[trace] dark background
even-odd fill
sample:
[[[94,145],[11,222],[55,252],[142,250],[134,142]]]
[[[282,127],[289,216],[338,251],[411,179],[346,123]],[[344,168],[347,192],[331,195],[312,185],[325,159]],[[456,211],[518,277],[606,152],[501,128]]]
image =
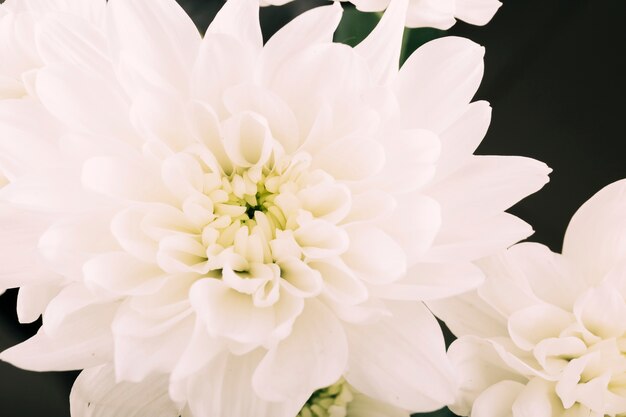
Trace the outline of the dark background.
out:
[[[511,211],[533,225],[537,233],[529,239],[546,244],[559,252],[567,223],[577,208],[602,187],[626,176],[625,132],[626,52],[626,0],[503,0],[504,4],[493,20],[486,27],[474,27],[460,22],[446,33],[470,38],[486,47],[485,78],[476,98],[490,101],[494,109],[491,129],[477,153],[528,156],[544,161],[554,169],[550,183],[541,191],[518,204]],[[0,362],[0,417],[68,417],[68,395],[75,373],[30,373]],[[0,297],[0,351],[19,342],[36,332],[38,325],[18,326],[14,311],[16,292],[12,289]],[[262,23],[267,36],[301,11],[324,1],[298,0],[288,6],[262,9]],[[179,0],[203,32],[221,4],[221,0]],[[444,34],[434,30],[424,30],[412,36],[427,38]],[[436,416],[449,416],[448,411],[442,411]]]

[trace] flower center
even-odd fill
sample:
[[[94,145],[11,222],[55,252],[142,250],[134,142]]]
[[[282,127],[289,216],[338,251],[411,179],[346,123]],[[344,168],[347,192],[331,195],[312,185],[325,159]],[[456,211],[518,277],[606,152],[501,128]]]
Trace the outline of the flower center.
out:
[[[314,392],[300,412],[297,417],[347,417],[348,404],[353,400],[353,395],[348,385],[342,378],[339,382],[329,387],[318,390]]]

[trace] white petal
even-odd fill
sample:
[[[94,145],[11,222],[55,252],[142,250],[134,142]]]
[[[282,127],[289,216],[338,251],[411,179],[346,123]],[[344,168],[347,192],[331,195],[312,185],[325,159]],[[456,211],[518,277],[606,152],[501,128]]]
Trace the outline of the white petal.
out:
[[[108,78],[113,76],[113,69],[110,61],[107,56],[108,46],[103,35],[96,26],[90,24],[84,19],[74,15],[64,13],[60,14],[48,15],[39,22],[36,34],[37,48],[40,55],[46,65],[66,63],[85,71],[102,75]],[[87,1],[86,4],[95,4],[97,1]]]
[[[311,261],[308,265],[321,273],[324,285],[324,292],[337,302],[344,304],[356,304],[367,300],[368,296],[368,292],[367,288],[351,269],[339,260],[330,260]]]
[[[568,360],[564,358],[573,358],[578,357],[586,353],[587,349],[585,342],[576,336],[566,337],[560,336],[551,338],[544,339],[537,343],[533,350],[533,355],[545,371],[553,375],[558,375],[567,364]]]
[[[92,133],[124,138],[131,141],[137,141],[133,136],[128,118],[129,110],[128,103],[122,92],[111,82],[106,80],[94,73],[90,73],[68,64],[61,65],[50,65],[39,71],[36,84],[37,94],[48,111],[68,126],[81,132]]]
[[[405,277],[391,284],[376,289],[376,294],[382,297],[399,300],[431,300],[454,296],[478,287],[484,280],[484,276],[481,270],[471,263],[450,263],[440,264],[419,263],[409,269]]]
[[[536,280],[543,280],[545,276],[540,269],[534,269],[535,265],[545,262],[539,259],[532,260],[527,257],[520,257],[518,261],[515,255],[523,255],[527,246],[529,254],[533,254],[533,246],[542,246],[534,243],[523,243],[515,246],[506,251],[501,251],[496,255],[479,261],[479,265],[486,275],[488,280],[477,290],[481,298],[492,308],[503,316],[508,317],[515,312],[530,306],[545,304],[534,292],[526,272],[539,274]],[[534,254],[546,255],[544,253],[534,251]],[[562,309],[569,311],[570,307],[566,306]],[[549,270],[548,275],[554,272]]]
[[[494,216],[486,220],[471,224],[466,221],[463,228],[453,227],[443,219],[442,228],[431,249],[424,256],[423,260],[438,262],[446,262],[452,259],[470,261],[491,255],[509,247],[532,234],[533,230],[530,225],[515,216],[505,212]]]
[[[339,322],[325,306],[316,300],[309,300],[294,326],[291,335],[286,339],[282,341],[263,358],[256,370],[253,377],[253,386],[255,391],[261,398],[273,401],[286,401],[290,399],[308,397],[317,389],[329,386],[335,383],[345,371],[348,354],[347,344],[344,332]]]
[[[85,186],[90,189],[108,196],[136,201],[154,201],[165,202],[172,201],[171,195],[160,179],[160,174],[154,166],[141,159],[124,159],[120,157],[95,157],[86,161],[83,166],[82,181]]]
[[[225,151],[233,162],[238,166],[246,168],[250,167],[263,166],[270,156],[275,144],[269,127],[266,120],[254,113],[250,112],[246,112],[238,115],[234,116],[223,123],[224,139],[224,143]]]
[[[423,0],[415,1],[410,1],[406,25],[408,27],[431,27],[439,29],[448,29],[455,24],[454,13],[456,0]]]
[[[261,49],[263,45],[263,38],[259,22],[259,3],[254,1],[240,0],[228,0],[220,10],[213,20],[208,29],[206,34],[221,34],[228,35],[233,37],[243,44],[246,44],[257,49]]]
[[[375,324],[362,326],[352,325],[347,327],[350,355],[346,380],[359,391],[369,396],[394,405],[414,411],[430,411],[438,409],[453,400],[453,378],[451,366],[445,354],[445,345],[441,330],[434,317],[422,303],[393,302],[388,304],[393,317],[384,318]]]
[[[162,286],[164,278],[162,271],[152,263],[145,263],[136,259],[124,252],[112,252],[99,255],[92,258],[87,262],[83,266],[84,277],[86,285],[95,288],[100,288],[118,296],[127,296],[154,292]]]
[[[502,5],[502,3],[496,0],[456,0],[456,10],[455,14],[457,18],[471,24],[481,26],[487,24]]]
[[[349,188],[342,184],[330,183],[321,183],[301,189],[297,195],[302,205],[302,208],[312,213],[314,217],[324,219],[333,223],[337,223],[344,219],[351,208],[351,194]]]
[[[301,299],[290,297],[286,293],[281,294],[280,302],[285,305],[284,316],[279,315],[277,306],[261,307],[255,306],[250,295],[240,293],[228,287],[221,282],[210,278],[198,281],[192,287],[189,295],[191,303],[198,315],[199,319],[204,322],[210,335],[216,337],[223,337],[241,343],[259,345],[264,343],[272,336],[272,332],[281,325],[292,323],[302,309],[302,303]]]
[[[281,403],[271,403],[260,398],[253,390],[251,381],[253,373],[259,362],[261,352],[257,351],[241,356],[235,356],[229,354],[218,356],[211,365],[191,377],[187,383],[187,395],[189,406],[194,416],[226,416],[249,417],[292,417],[297,414],[308,397],[291,398]]]
[[[96,253],[112,251],[119,249],[111,235],[109,227],[109,214],[105,212],[93,212],[86,215],[76,215],[57,222],[43,233],[38,243],[39,251],[46,261],[48,268],[68,278],[72,278],[78,281],[82,279],[82,265]],[[99,236],[95,240],[94,236]]]
[[[36,371],[59,371],[88,368],[111,360],[112,344],[111,332],[102,329],[108,329],[114,313],[117,308],[117,304],[91,305],[76,312],[65,318],[63,324],[57,328],[53,336],[48,336],[42,326],[36,335],[24,342],[6,350],[0,354],[0,359],[21,368]]]
[[[405,253],[398,243],[382,230],[374,227],[360,226],[355,225],[346,227],[350,237],[350,245],[346,253],[342,254],[342,259],[354,270],[358,272],[361,277],[371,283],[388,283],[397,279],[406,272],[407,264]]]
[[[133,95],[132,104],[130,110],[130,118],[134,127],[145,140],[155,140],[165,145],[173,151],[179,151],[194,143],[193,138],[191,121],[187,114],[185,104],[180,95],[163,88],[143,89]]]
[[[529,382],[518,396],[512,406],[513,415],[516,417],[551,417],[557,414],[564,407],[556,395],[552,384],[540,378],[532,378]]]
[[[122,416],[145,417],[178,417],[180,413],[179,407],[171,401],[168,395],[168,380],[166,376],[154,376],[139,383],[121,382],[116,382],[114,371],[110,365],[104,365],[83,370],[74,383],[70,396],[70,408],[72,417],[118,417]]]
[[[364,103],[364,93],[371,84],[370,74],[366,62],[347,45],[327,42],[314,44],[304,49],[299,49],[268,76],[268,84],[290,107],[298,119],[301,133],[306,138],[303,149],[314,155],[323,146],[341,146],[335,143],[341,138],[344,154],[349,156],[348,149],[368,155],[369,149],[376,143],[370,143],[370,138],[380,119],[379,114]],[[334,160],[344,165],[344,170],[350,169],[342,161]],[[347,143],[352,143],[353,147],[349,148]]]
[[[347,405],[347,417],[410,417],[410,413],[407,411],[366,396],[359,393],[353,393],[354,399]]]
[[[174,0],[137,0],[133,1],[115,0],[108,3],[108,34],[114,56],[120,56],[124,59],[121,76],[126,78],[125,85],[132,92],[134,88],[133,82],[146,83],[145,79],[156,85],[172,85],[183,91],[188,91],[187,77],[195,60],[201,37],[191,19]]]
[[[2,267],[0,274],[0,290],[43,282],[47,283],[54,282],[56,274],[48,270],[43,263],[43,259],[37,249],[37,244],[40,236],[47,227],[51,220],[48,216],[15,209],[2,205],[0,209],[0,230],[0,263]]]
[[[218,340],[210,337],[203,322],[196,318],[193,330],[191,336],[187,341],[187,345],[184,351],[178,359],[175,367],[171,373],[169,390],[171,398],[179,402],[187,401],[188,379],[194,377],[194,375],[202,374],[202,370],[207,368],[207,364],[217,357],[221,359],[220,355],[225,353],[225,344]]]
[[[437,165],[436,180],[445,178],[467,163],[472,161],[472,155],[485,136],[491,120],[491,108],[488,102],[484,101],[479,101],[470,104],[466,109],[465,113],[462,115],[440,135],[442,151]]]
[[[59,166],[62,159],[56,143],[56,138],[60,134],[59,127],[41,105],[29,99],[16,100],[1,100],[0,105],[0,160],[0,166],[7,177],[14,178],[22,174],[44,167],[54,167]],[[33,124],[31,120],[38,120],[38,123]]]
[[[117,241],[124,250],[133,256],[145,262],[154,262],[158,248],[157,242],[146,235],[141,228],[141,223],[145,215],[145,210],[135,207],[131,207],[126,210],[120,212],[116,214],[111,223],[111,231]]]
[[[491,345],[476,337],[462,337],[453,342],[448,350],[448,355],[455,368],[459,389],[454,403],[450,405],[451,410],[460,415],[468,415],[474,402],[494,384],[507,380],[512,383],[525,383],[527,379],[507,366],[500,358]]]
[[[296,118],[289,106],[271,91],[252,84],[240,84],[226,90],[223,97],[224,104],[231,114],[236,114],[245,111],[249,111],[257,113],[263,116],[266,120],[273,137],[284,147],[287,152],[294,152],[301,143],[300,135]]]
[[[403,112],[403,118],[407,127],[425,128],[440,134],[465,112],[466,107],[475,93],[482,78],[484,48],[466,39],[455,37],[446,37],[429,42],[421,47],[409,57],[401,69],[395,82],[395,90]]]
[[[510,248],[502,258],[503,265],[508,268],[508,272],[519,285],[526,287],[527,282],[534,295],[541,299],[571,312],[575,301],[587,287],[584,279],[568,259],[561,255],[553,253],[545,246],[534,243],[521,243]],[[503,281],[494,274],[494,279],[490,281],[495,284],[497,280]]]
[[[365,138],[352,136],[340,139],[329,144],[313,155],[313,168],[320,168],[339,180],[357,181],[370,177],[380,171],[385,162],[385,151],[379,142]],[[350,161],[349,165],[345,161]]]
[[[398,72],[406,14],[409,0],[393,0],[374,30],[357,46],[355,47],[355,51],[366,59],[370,65],[374,81],[380,84],[384,84],[391,80]]]
[[[396,196],[397,207],[389,213],[380,223],[382,229],[401,245],[405,252],[408,266],[413,265],[423,259],[433,244],[442,227],[441,210],[440,204],[430,197],[417,192]]]
[[[80,183],[79,172],[73,169],[59,168],[53,169],[32,169],[26,174],[10,180],[9,184],[0,189],[0,194],[3,200],[10,202],[25,209],[51,213],[55,212],[78,213],[90,208],[105,207],[108,203],[98,196],[85,190]]]
[[[456,225],[467,223],[469,218],[475,221],[479,221],[499,213],[509,208],[523,198],[538,190],[548,182],[548,174],[551,170],[543,163],[529,158],[519,157],[483,156],[474,156],[472,160],[454,174],[433,188],[431,195],[442,204],[444,222]],[[474,191],[470,194],[464,191],[469,189]]]
[[[333,35],[338,25],[342,15],[342,8],[338,3],[331,6],[317,7],[299,15],[270,38],[263,49],[261,56],[264,76],[269,81],[274,76],[277,69],[284,61],[288,60],[297,52],[313,44],[332,42]]]
[[[295,230],[294,237],[302,249],[305,256],[312,259],[317,259],[337,255],[345,252],[349,244],[349,239],[346,231],[342,228],[338,227],[327,221],[318,219],[313,219],[303,224]]]
[[[512,411],[512,406],[515,400],[522,391],[525,386],[518,382],[506,380],[496,383],[483,392],[476,400],[472,408],[471,415],[474,417],[513,417]]]
[[[428,301],[427,304],[436,316],[443,320],[453,333],[458,337],[466,335],[477,335],[481,337],[508,336],[506,322],[505,318],[496,311],[490,305],[480,298],[476,292],[472,292],[463,295],[445,299]]]
[[[294,295],[308,298],[319,294],[322,290],[323,286],[323,282],[321,274],[315,269],[296,258],[282,260],[279,264],[281,271],[281,278],[285,281],[281,282],[283,286],[290,285],[288,286],[296,291],[291,290]]]
[[[583,272],[588,283],[593,284],[599,282],[616,264],[626,253],[626,218],[622,215],[626,210],[626,180],[620,180],[604,188],[587,201],[574,215],[569,225],[565,235],[562,253]]]
[[[513,313],[509,318],[508,323],[508,328],[512,339],[521,349],[528,350],[532,349],[537,343],[544,339],[551,337],[558,337],[562,331],[575,321],[572,314],[554,306],[548,304],[531,306]]]
[[[236,86],[251,80],[254,73],[251,69],[256,67],[255,57],[241,42],[229,36],[216,34],[207,34],[203,40],[200,49],[192,74],[192,96],[209,104],[214,111],[223,118],[229,114],[224,105],[223,94],[229,87]],[[253,2],[248,2],[251,6]]]
[[[183,201],[188,198],[204,192],[204,172],[197,159],[186,153],[177,153],[166,159],[161,166],[161,172],[164,183],[169,190]]]
[[[383,143],[385,150],[385,164],[383,169],[380,173],[380,177],[374,180],[377,186],[379,183],[381,188],[390,192],[403,193],[415,191],[431,181],[435,174],[440,154],[441,147],[439,138],[432,131],[418,129],[400,131],[395,134],[390,133]]]
[[[50,301],[59,293],[61,286],[59,283],[42,283],[31,285],[22,285],[19,290],[16,308],[18,317],[20,323],[30,323],[38,319],[45,310]]]
[[[581,323],[588,330],[594,334],[604,339],[622,336],[626,329],[626,323],[621,319],[617,319],[626,317],[626,304],[622,295],[615,288],[606,285],[599,287],[591,288],[578,299],[574,307],[574,312]]]
[[[166,305],[161,308],[145,312],[133,308],[126,304],[121,306],[112,324],[112,329],[115,342],[115,368],[117,380],[139,382],[154,374],[171,372],[187,346],[193,329],[193,319],[188,302],[184,302],[179,305]]]

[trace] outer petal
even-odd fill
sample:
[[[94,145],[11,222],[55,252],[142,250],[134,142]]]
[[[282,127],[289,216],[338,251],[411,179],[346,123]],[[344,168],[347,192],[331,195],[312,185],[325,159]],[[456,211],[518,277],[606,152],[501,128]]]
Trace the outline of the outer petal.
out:
[[[456,339],[448,349],[448,355],[455,367],[459,389],[454,403],[449,407],[458,415],[468,415],[473,403],[494,384],[503,381],[508,381],[502,389],[516,387],[521,388],[526,379],[508,367],[498,356],[491,346],[473,337]],[[502,417],[507,414],[493,414],[489,417]],[[487,404],[479,405],[479,407],[487,407]],[[486,394],[488,399],[490,394]]]
[[[112,325],[115,341],[115,367],[118,380],[122,379],[128,381],[139,382],[156,373],[170,373],[187,346],[193,327],[193,321],[188,303],[184,302],[182,306],[168,305],[148,312],[139,311],[127,305],[121,306]]]
[[[610,185],[601,190],[583,205],[572,218],[564,238],[563,254],[583,272],[589,284],[595,284],[626,255],[626,215],[626,180],[621,180]]]
[[[342,255],[342,259],[366,281],[373,283],[389,283],[399,278],[406,272],[407,264],[406,256],[403,248],[398,245],[398,243],[387,234],[378,228],[358,225],[347,227],[350,238],[350,245],[347,251]]]
[[[477,287],[484,281],[484,276],[481,270],[472,263],[444,263],[440,264],[418,263],[407,271],[407,276],[392,284],[378,288],[375,293],[382,297],[399,300],[430,300],[453,296],[468,291]]]
[[[459,296],[440,300],[429,301],[427,305],[434,313],[438,317],[443,320],[453,333],[458,337],[465,335],[476,335],[482,337],[508,336],[506,323],[506,319],[479,297],[476,291]]]
[[[55,274],[50,272],[45,267],[41,256],[37,249],[38,239],[50,222],[49,216],[34,214],[18,210],[2,205],[0,209],[0,231],[0,263],[3,267],[0,271],[0,291],[10,288],[54,280]]]
[[[490,123],[491,117],[491,108],[488,102],[484,101],[479,101],[470,104],[463,115],[458,119],[440,135],[441,145],[442,148],[438,162],[435,181],[446,178],[455,171],[473,160],[473,153],[484,138]]]
[[[392,316],[381,320],[375,324],[364,326],[350,325],[347,329],[350,351],[348,370],[346,374],[347,381],[362,393],[385,402],[413,411],[431,411],[440,408],[453,400],[453,392],[454,386],[451,366],[445,355],[445,346],[442,333],[434,317],[422,303],[395,302],[389,304]]]
[[[452,260],[461,261],[471,261],[491,255],[499,250],[509,247],[532,234],[533,230],[530,225],[517,217],[505,212],[503,212],[487,219],[473,223],[467,222],[463,225],[458,227],[452,227],[452,224],[442,221],[442,229],[431,249],[424,256],[424,260],[435,262],[447,262]]]
[[[79,17],[68,14],[56,14],[46,16],[38,25],[36,35],[37,49],[41,58],[46,65],[68,63],[85,71],[103,75],[108,78],[113,76],[111,63],[107,56],[108,52],[106,40],[101,32],[97,28]],[[95,1],[89,0],[84,3],[95,3]]]
[[[22,368],[37,371],[58,371],[88,368],[111,360],[112,340],[110,332],[102,331],[109,327],[117,304],[92,305],[77,312],[66,318],[64,322],[55,332],[53,336],[49,336],[42,327],[32,338],[1,353],[0,359]]]
[[[429,42],[412,54],[402,67],[395,82],[395,90],[402,109],[404,123],[408,127],[424,128],[440,133],[462,114],[475,93],[482,78],[484,48],[466,39],[455,37],[446,37]]]
[[[192,287],[189,295],[191,303],[200,318],[205,324],[210,335],[219,338],[226,338],[240,343],[258,346],[267,342],[269,338],[276,334],[278,328],[285,326],[289,328],[302,309],[302,299],[290,296],[283,290],[277,303],[266,307],[258,307],[254,305],[252,296],[238,292],[230,288],[222,282],[210,278],[198,281]]]
[[[144,160],[136,158],[106,157],[95,157],[88,160],[83,164],[82,181],[87,188],[111,197],[139,201],[148,201],[169,202],[175,200],[162,182],[157,167]]]
[[[220,10],[208,28],[207,34],[222,34],[232,36],[245,45],[251,46],[255,49],[261,49],[263,45],[263,38],[259,22],[259,4],[257,1],[239,0],[229,0]]]
[[[263,79],[268,82],[276,75],[276,70],[287,60],[297,52],[316,43],[330,43],[341,18],[342,14],[342,8],[338,3],[331,6],[319,7],[310,10],[300,15],[282,28],[269,40],[263,49],[261,57]]]
[[[353,401],[348,404],[347,411],[347,417],[410,417],[410,412],[382,402],[359,393],[354,393]]]
[[[348,354],[347,344],[344,331],[335,317],[323,304],[315,300],[309,300],[295,324],[292,333],[274,349],[270,350],[260,363],[253,376],[253,384],[255,392],[262,398],[272,401],[284,401],[296,398],[307,398],[317,389],[329,386],[335,383],[345,371]]]
[[[297,414],[308,397],[303,396],[292,398],[279,403],[271,403],[260,398],[254,391],[250,381],[262,355],[262,351],[256,351],[242,356],[236,356],[228,354],[220,355],[208,366],[191,377],[187,383],[187,394],[189,406],[194,416],[273,417],[292,417]]]
[[[140,383],[117,382],[113,369],[109,364],[83,370],[74,383],[70,396],[71,417],[177,417],[181,414],[179,407],[169,398],[167,389],[168,383],[168,377],[159,375],[145,379]]]
[[[404,32],[404,23],[409,0],[392,0],[390,4],[377,26],[354,50],[366,59],[370,65],[373,78],[377,83],[384,84],[389,81],[397,74],[402,46],[402,40]]]
[[[29,99],[0,101],[0,168],[9,179],[14,179],[25,173],[29,173],[44,167],[57,167],[62,159],[56,143],[56,138],[59,133],[59,126],[35,100]],[[32,123],[35,119],[38,123]]]
[[[406,25],[409,27],[432,27],[440,29],[448,29],[455,24],[454,13],[456,0],[413,0],[410,4]]]
[[[16,309],[20,323],[30,323],[38,319],[41,314],[45,311],[46,307],[53,298],[58,294],[62,287],[59,282],[44,282],[46,283],[31,285],[22,285],[19,290]]]
[[[526,157],[474,156],[471,161],[453,175],[435,186],[430,193],[442,206],[444,222],[453,227],[461,227],[468,222],[469,218],[478,221],[499,214],[530,194],[538,190],[547,183],[550,170],[544,163]],[[464,190],[472,190],[471,194]]]
[[[456,10],[455,14],[457,18],[471,24],[480,26],[484,25],[490,21],[502,4],[502,3],[496,0],[456,0]]]
[[[474,403],[471,413],[472,417],[513,417],[512,406],[515,400],[522,391],[525,386],[518,382],[508,380],[504,380],[493,385],[484,391],[477,399]]]
[[[123,79],[125,87],[130,91],[134,91],[137,86],[144,86],[146,82],[158,85],[172,86],[182,91],[188,91],[188,75],[195,60],[201,37],[191,19],[174,0],[115,0],[108,3],[107,38],[111,40],[112,54],[121,60],[120,75]]]

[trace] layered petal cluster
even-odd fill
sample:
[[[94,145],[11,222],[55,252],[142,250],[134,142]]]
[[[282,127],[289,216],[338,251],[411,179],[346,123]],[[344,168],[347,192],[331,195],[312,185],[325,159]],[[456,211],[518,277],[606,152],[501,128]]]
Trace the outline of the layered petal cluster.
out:
[[[356,48],[331,42],[342,11],[338,4],[314,9],[300,16],[263,44],[256,1],[228,0],[203,37],[174,0],[80,0],[103,15],[97,20],[71,11],[48,10],[45,2],[27,2],[40,8],[31,30],[39,60],[20,95],[0,101],[0,167],[10,181],[0,191],[0,288],[19,287],[18,317],[28,323],[42,315],[43,325],[36,336],[2,353],[1,359],[34,371],[84,369],[72,393],[73,415],[218,416],[293,417],[321,392],[344,380],[359,400],[341,405],[359,411],[358,404],[380,404],[380,410],[428,411],[451,402],[454,382],[441,331],[434,317],[422,302],[474,289],[484,277],[473,261],[509,246],[532,233],[528,225],[503,211],[547,182],[548,167],[527,158],[472,156],[489,125],[490,109],[486,102],[470,103],[481,79],[483,48],[461,38],[445,38],[423,46],[398,70],[407,0],[394,0],[376,30]]]
[[[449,348],[449,355],[458,368],[461,390],[453,410],[459,414],[475,417],[536,416],[541,417],[626,416],[626,233],[626,179],[607,186],[582,206],[572,219],[566,233],[562,254],[555,254],[543,245],[530,243],[516,245],[503,254],[486,260],[482,265],[487,274],[487,281],[477,292],[451,300],[434,303],[434,309],[460,338]]]
[[[103,24],[104,3],[78,0],[8,0],[0,5],[0,73],[0,103],[6,99],[20,98],[34,92],[34,82],[37,70],[42,67],[44,59],[53,60],[57,58],[49,55],[42,57],[39,51],[39,44],[59,41],[55,38],[46,38],[35,36],[36,32],[42,25],[41,21],[45,15],[52,19],[59,15],[65,15],[76,21],[82,21],[86,27],[94,26],[98,27]],[[9,160],[9,154],[0,154],[0,188],[7,184],[13,176],[12,172],[21,164],[33,164],[22,160]],[[0,132],[0,141],[13,141],[11,133],[4,130]],[[48,51],[44,47],[44,54]]]
[[[410,0],[406,18],[405,25],[412,28],[423,27],[431,27],[439,29],[448,29],[454,25],[457,19],[475,25],[481,26],[487,24],[493,17],[502,4],[499,0]],[[381,12],[389,6],[391,0],[340,0],[352,2],[357,9],[366,12]],[[293,0],[260,0],[262,5],[283,5]]]

